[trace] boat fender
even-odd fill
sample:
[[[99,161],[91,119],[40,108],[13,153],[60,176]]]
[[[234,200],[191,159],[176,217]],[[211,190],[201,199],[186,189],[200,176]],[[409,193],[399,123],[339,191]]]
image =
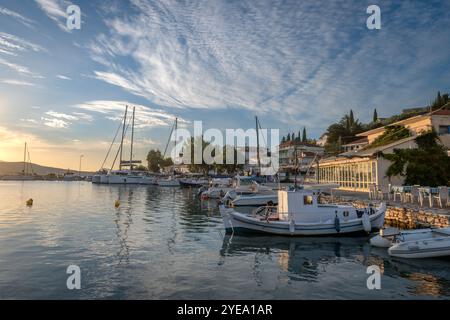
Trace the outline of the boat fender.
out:
[[[371,224],[369,214],[366,212],[365,212],[362,217],[362,221],[364,232],[365,230],[368,234],[370,232],[372,228],[371,229]]]
[[[341,228],[340,227],[340,221],[337,215],[337,211],[336,214],[334,221],[335,228],[338,233],[339,233]]]
[[[392,244],[392,243],[389,239],[385,238],[380,235],[377,235],[370,239],[370,243],[372,246],[384,248],[389,248]]]
[[[289,225],[289,230],[291,233],[292,235],[295,231],[295,222],[293,217],[291,217]]]
[[[336,215],[334,222],[335,228],[338,233],[340,232],[340,221],[338,217]]]
[[[31,198],[26,201],[26,205],[30,207],[33,205],[33,199]]]
[[[120,204],[120,201],[118,200],[116,200],[114,206],[115,204],[115,208],[119,208]]]

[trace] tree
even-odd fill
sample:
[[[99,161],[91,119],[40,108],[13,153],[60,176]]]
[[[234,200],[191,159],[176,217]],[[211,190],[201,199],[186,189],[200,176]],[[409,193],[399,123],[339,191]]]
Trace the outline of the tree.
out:
[[[378,117],[376,108],[375,107],[373,115],[373,119],[372,122],[375,123],[378,121]]]
[[[147,160],[148,166],[148,170],[152,172],[160,172],[160,168],[161,169],[165,167],[173,165],[173,161],[170,157],[165,159],[163,158],[161,153],[160,150],[157,150],[153,149],[148,152],[146,160]]]
[[[436,187],[442,185],[447,185],[450,181],[450,162],[444,146],[438,143],[439,139],[436,131],[432,130],[418,136],[415,140],[418,147],[415,149],[394,149],[393,154],[381,154],[384,158],[388,159],[391,163],[386,172],[387,177],[398,176],[405,177],[404,185],[416,185]]]
[[[304,126],[303,131],[302,142],[306,143],[307,141],[306,129]],[[300,134],[299,135],[300,137]]]
[[[286,142],[286,139],[284,135],[282,138],[282,142],[281,140],[282,143]]]
[[[341,145],[355,140],[356,139],[355,135],[359,133],[364,131],[364,127],[359,121],[354,119],[352,110],[349,115],[342,117],[340,121],[329,126],[326,133],[327,135],[327,141],[325,145],[325,151],[329,154],[334,155],[340,153],[341,149],[340,148]]]
[[[291,141],[291,138],[290,133],[288,133],[287,138],[286,140],[289,141]]]
[[[299,129],[298,133],[296,141],[297,139],[297,141],[301,141],[301,134]]]
[[[431,110],[435,110],[440,108],[450,102],[449,95],[448,93],[442,94],[442,96],[439,90],[435,99],[431,104]]]

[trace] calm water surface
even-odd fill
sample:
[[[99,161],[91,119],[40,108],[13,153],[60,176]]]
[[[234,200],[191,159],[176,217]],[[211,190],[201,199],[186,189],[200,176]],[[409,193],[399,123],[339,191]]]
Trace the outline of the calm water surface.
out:
[[[253,236],[225,236],[220,215],[214,202],[199,202],[193,190],[144,186],[118,186],[96,185],[86,182],[0,182],[0,298],[100,299],[313,299],[369,299],[446,298],[450,297],[450,259],[406,260],[390,258],[384,249],[371,248],[366,238],[300,238]],[[377,265],[382,269],[381,290],[368,290],[366,268],[370,265]],[[81,268],[81,290],[68,290],[66,268],[74,263]],[[26,207],[25,200],[34,198],[33,208]],[[115,199],[120,199],[121,205],[117,210],[114,206]]]

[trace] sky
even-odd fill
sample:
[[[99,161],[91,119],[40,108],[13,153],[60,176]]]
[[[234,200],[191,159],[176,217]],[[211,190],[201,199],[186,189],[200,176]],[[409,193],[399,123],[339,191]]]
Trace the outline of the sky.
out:
[[[379,117],[387,117],[407,108],[427,105],[439,91],[450,92],[450,1],[320,1],[316,0],[290,1],[231,1],[207,0],[203,1],[109,0],[74,1],[62,0],[0,0],[0,161],[22,161],[24,141],[28,143],[31,161],[39,164],[76,169],[83,154],[83,170],[98,170],[120,123],[125,105],[136,106],[135,157],[143,159],[150,148],[164,149],[174,119],[178,116],[180,125],[190,129],[194,121],[203,121],[203,128],[254,128],[254,117],[258,116],[263,128],[278,128],[281,135],[306,129],[309,137],[318,138],[330,124],[338,120],[351,109],[362,122],[369,122],[376,107]],[[82,17],[81,30],[68,30],[66,8],[72,4],[79,5]],[[381,10],[381,30],[369,30],[366,25],[368,5],[377,4]]]

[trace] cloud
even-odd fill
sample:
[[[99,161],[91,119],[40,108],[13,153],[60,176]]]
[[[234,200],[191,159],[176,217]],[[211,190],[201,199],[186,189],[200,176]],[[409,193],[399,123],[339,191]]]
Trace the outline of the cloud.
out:
[[[42,78],[44,77],[31,71],[26,67],[21,65],[10,62],[4,59],[0,58],[0,65],[3,65],[16,72],[22,75],[23,75],[35,78]]]
[[[0,32],[0,49],[6,51],[10,54],[16,55],[17,52],[29,51],[40,52],[47,52],[47,50],[41,46],[17,36],[4,32]]]
[[[70,32],[66,25],[67,14],[66,13],[66,9],[71,3],[65,0],[35,0],[40,9],[44,11],[44,13],[60,27],[60,29],[66,32]]]
[[[86,122],[93,122],[93,117],[88,114],[80,112],[74,112],[70,114],[66,113],[58,112],[51,110],[44,113],[46,114],[40,119],[44,121],[44,125],[54,128],[69,128],[72,123],[81,121]]]
[[[0,81],[2,82],[2,83],[10,85],[25,86],[35,86],[35,84],[33,83],[28,82],[19,80],[9,79],[5,79]]]
[[[450,16],[440,14],[450,9],[448,4],[435,5],[428,3],[405,2],[401,4],[391,1],[383,2],[383,24],[381,30],[371,31],[366,28],[366,6],[357,1],[322,3],[315,1],[257,1],[221,2],[201,1],[192,2],[131,0],[132,9],[111,12],[104,20],[109,31],[98,34],[89,46],[92,60],[99,64],[92,76],[162,106],[182,108],[202,108],[211,109],[230,108],[270,115],[283,123],[323,128],[325,123],[333,122],[352,107],[362,117],[377,107],[384,113],[426,100],[423,91],[434,86],[429,82],[433,70],[448,62],[449,47],[445,39]],[[437,52],[431,48],[441,47],[446,46]]]
[[[63,80],[72,80],[72,79],[66,76],[62,75],[57,75],[56,77]]]
[[[135,122],[135,128],[145,128],[159,126],[171,126],[175,119],[175,116],[162,110],[152,108],[145,106],[124,101],[96,100],[98,101],[90,101],[80,104],[72,106],[74,107],[86,111],[103,114],[107,119],[115,121],[122,121],[126,105],[130,106],[128,116],[130,117],[131,107],[136,107]],[[181,125],[189,122],[182,118],[177,118]]]
[[[51,128],[61,129],[65,129],[69,127],[70,123],[70,122],[67,121],[62,119],[45,117],[41,117],[41,121],[42,120],[44,125]]]
[[[0,7],[0,13],[1,15],[5,15],[13,18],[25,25],[29,27],[32,27],[35,23],[34,21],[16,12],[3,7]]]

